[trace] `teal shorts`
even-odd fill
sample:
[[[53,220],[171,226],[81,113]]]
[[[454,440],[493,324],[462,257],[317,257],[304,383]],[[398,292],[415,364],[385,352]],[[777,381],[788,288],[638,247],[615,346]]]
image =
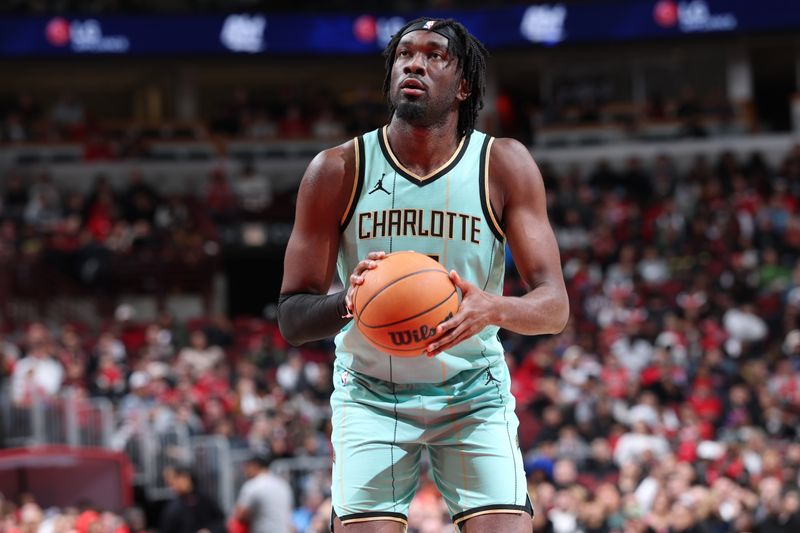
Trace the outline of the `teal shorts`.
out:
[[[395,384],[353,372],[336,363],[334,369],[334,392],[331,397],[334,459],[332,474],[332,496],[333,512],[344,524],[372,520],[391,520],[407,523],[408,510],[419,483],[421,453],[425,447],[430,455],[432,475],[456,525],[473,516],[491,513],[533,513],[530,500],[517,436],[518,420],[515,414],[515,400],[510,391],[510,376],[504,361],[500,361],[483,369],[463,371],[447,381],[439,384]]]

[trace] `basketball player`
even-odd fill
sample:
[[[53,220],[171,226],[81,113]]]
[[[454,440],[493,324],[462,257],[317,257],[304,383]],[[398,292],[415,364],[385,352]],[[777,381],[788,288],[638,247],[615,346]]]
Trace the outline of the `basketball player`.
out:
[[[331,399],[333,432],[332,525],[334,533],[400,533],[406,530],[408,508],[417,486],[422,448],[428,449],[434,478],[461,533],[530,532],[532,511],[517,438],[518,423],[503,349],[496,335],[500,327],[528,336],[561,332],[568,318],[568,304],[557,246],[547,218],[543,180],[528,150],[516,140],[492,138],[474,129],[485,88],[486,49],[456,21],[419,19],[404,26],[387,45],[385,89],[392,114],[388,125],[321,153],[309,165],[299,189],[295,225],[288,244],[279,313],[280,330],[293,345],[336,334],[335,389]],[[445,334],[427,347],[427,357],[397,358],[378,351],[365,340],[349,318],[350,294],[388,252],[413,250],[430,255],[446,266],[463,296],[458,313],[437,328]],[[524,297],[503,297],[504,242],[508,241],[519,271],[531,289]],[[349,289],[327,296],[336,267]]]

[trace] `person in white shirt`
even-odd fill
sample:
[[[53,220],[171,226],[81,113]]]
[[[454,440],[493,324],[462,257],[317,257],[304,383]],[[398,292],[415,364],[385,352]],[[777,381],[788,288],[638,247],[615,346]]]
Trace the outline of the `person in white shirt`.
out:
[[[234,182],[234,188],[240,207],[247,213],[262,213],[272,205],[273,195],[271,183],[267,177],[257,172],[256,168],[250,163],[246,163],[241,174]]]
[[[27,404],[38,398],[47,398],[56,394],[60,390],[64,375],[63,368],[59,362],[53,358],[46,344],[37,344],[30,348],[26,356],[16,363],[12,375],[12,398],[15,404]]]
[[[266,453],[260,453],[252,456],[245,465],[245,473],[248,479],[242,486],[234,511],[234,520],[248,524],[248,533],[290,533],[294,532],[292,520],[293,498],[291,488],[286,480],[270,471],[271,456]]]

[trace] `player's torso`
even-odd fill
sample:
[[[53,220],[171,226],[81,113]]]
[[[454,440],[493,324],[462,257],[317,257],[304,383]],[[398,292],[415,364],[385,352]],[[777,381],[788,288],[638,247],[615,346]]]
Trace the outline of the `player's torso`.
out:
[[[387,140],[385,127],[363,135],[357,139],[358,176],[347,211],[343,219],[338,264],[339,278],[346,280],[358,262],[370,252],[412,250],[432,256],[449,270],[455,269],[464,279],[493,294],[502,294],[504,266],[504,246],[502,230],[488,203],[487,154],[492,139],[477,130],[462,141],[452,158],[439,169],[427,176],[418,176],[403,167],[393,154]],[[379,352],[366,342],[351,322],[336,338],[338,361],[353,370],[396,383],[443,382],[462,370],[485,366],[503,353],[495,327],[490,327],[451,350],[436,357],[396,358]]]

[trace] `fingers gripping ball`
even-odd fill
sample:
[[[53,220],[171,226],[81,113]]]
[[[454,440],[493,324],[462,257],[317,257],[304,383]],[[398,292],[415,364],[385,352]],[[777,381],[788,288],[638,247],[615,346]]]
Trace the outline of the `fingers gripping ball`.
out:
[[[445,268],[432,258],[416,252],[398,252],[389,255],[366,273],[363,284],[356,289],[353,298],[353,309],[356,325],[365,338],[379,350],[394,356],[411,357],[420,355],[426,346],[436,338],[436,326],[454,315],[460,306],[458,293]]]

